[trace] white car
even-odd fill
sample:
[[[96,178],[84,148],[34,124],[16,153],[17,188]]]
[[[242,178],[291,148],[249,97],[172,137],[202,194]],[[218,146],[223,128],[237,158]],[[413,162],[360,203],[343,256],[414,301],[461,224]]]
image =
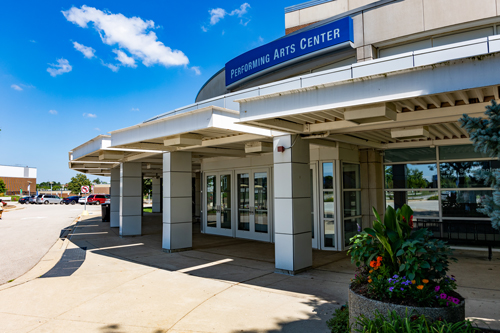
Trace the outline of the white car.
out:
[[[84,204],[86,203],[88,196],[83,197],[79,198],[78,203],[83,205]]]

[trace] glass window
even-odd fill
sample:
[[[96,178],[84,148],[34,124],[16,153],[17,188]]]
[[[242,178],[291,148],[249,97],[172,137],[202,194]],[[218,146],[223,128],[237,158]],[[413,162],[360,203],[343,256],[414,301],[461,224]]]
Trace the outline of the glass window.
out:
[[[250,208],[249,201],[250,203],[249,173],[239,174],[238,173],[237,178],[238,216],[238,230],[250,231]]]
[[[417,191],[385,191],[386,205],[396,209],[401,208],[404,204],[408,204],[414,212],[414,216],[427,217],[439,217],[439,202],[438,191],[415,190]]]
[[[487,190],[483,191],[441,191],[441,201],[443,213],[443,217],[488,217],[476,210],[480,208],[483,208],[482,201],[486,195],[492,196],[492,191]]]
[[[384,156],[385,154],[385,162],[390,163],[415,161],[432,161],[436,160],[436,148],[409,148],[411,149],[406,149],[386,150]]]
[[[438,187],[437,180],[437,164],[410,164],[386,165],[385,168],[385,189],[411,189],[436,188]]]
[[[217,226],[216,193],[216,175],[208,175],[207,178],[207,226],[215,228]]]
[[[467,162],[452,162],[440,163],[441,185],[442,188],[466,188],[489,187],[488,185],[485,185],[483,180],[476,178],[475,172],[479,170],[498,170],[500,167],[500,161],[497,160],[493,161],[481,161],[475,162],[471,161]]]
[[[361,215],[361,192],[359,191],[344,191],[344,217],[350,217],[357,216]]]
[[[483,158],[487,158],[490,156],[475,151],[474,145],[459,145],[457,146],[445,146],[439,147],[439,152],[440,160],[463,159]]]
[[[360,187],[360,166],[357,164],[352,164],[344,163],[343,166],[343,185],[344,189],[359,189]]]
[[[325,243],[325,247],[335,247],[335,224],[334,220],[326,220],[324,221],[325,231],[324,239]]]
[[[324,211],[323,209],[324,214],[324,218],[334,218],[334,214],[335,208],[334,210],[335,205],[334,200],[334,192],[332,191],[326,191],[324,192],[323,193],[323,197]]]
[[[221,198],[220,196],[221,210],[221,228],[227,229],[231,229],[231,175],[220,175],[220,192]]]
[[[350,242],[350,238],[354,237],[357,233],[361,231],[362,220],[361,218],[357,218],[355,219],[350,219],[344,220],[344,242],[345,246],[349,246]]]
[[[323,189],[333,189],[333,163],[323,163]]]
[[[254,199],[255,213],[254,217],[255,221],[255,232],[268,233],[268,226],[267,189],[267,173],[265,172],[254,173]]]

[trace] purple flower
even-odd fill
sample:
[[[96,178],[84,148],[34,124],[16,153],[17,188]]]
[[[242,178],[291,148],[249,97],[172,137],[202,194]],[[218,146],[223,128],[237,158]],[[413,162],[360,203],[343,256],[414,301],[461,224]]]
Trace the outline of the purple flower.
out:
[[[392,292],[393,292],[394,288],[395,287],[389,287],[389,291]]]
[[[394,275],[393,278],[396,279],[400,277],[398,275]]]
[[[454,304],[459,304],[460,302],[461,301],[457,298],[453,298],[452,301]]]
[[[441,299],[446,299],[447,297],[448,296],[444,293],[441,293],[440,296]]]
[[[358,223],[357,225],[357,231],[360,232],[361,232],[361,227]]]
[[[438,292],[440,290],[440,286],[436,286],[435,288],[435,292]]]
[[[403,291],[404,291],[404,288],[401,287],[400,290]]]

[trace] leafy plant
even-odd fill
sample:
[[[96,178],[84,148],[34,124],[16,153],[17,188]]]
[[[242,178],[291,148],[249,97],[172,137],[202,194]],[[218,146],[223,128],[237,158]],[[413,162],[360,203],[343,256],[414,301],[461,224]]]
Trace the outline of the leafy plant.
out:
[[[331,333],[345,333],[350,331],[349,328],[349,313],[347,305],[345,305],[340,308],[335,310],[333,317],[326,322],[327,326],[331,331]]]
[[[8,189],[7,188],[5,183],[1,178],[0,181],[0,194],[6,193]]]
[[[81,186],[90,186],[91,184],[90,180],[88,179],[86,175],[79,173],[76,176],[72,177],[70,182],[69,182],[67,187],[71,192],[75,194],[79,194],[81,190]]]
[[[375,311],[375,319],[369,319],[363,315],[357,319],[354,329],[355,332],[364,333],[465,333],[480,332],[480,330],[472,326],[471,322],[467,320],[455,323],[448,323],[445,321],[438,321],[432,322],[424,316],[416,316],[418,315],[409,316],[408,313],[403,317],[399,316],[395,311],[389,311],[387,316],[383,316],[379,311]]]

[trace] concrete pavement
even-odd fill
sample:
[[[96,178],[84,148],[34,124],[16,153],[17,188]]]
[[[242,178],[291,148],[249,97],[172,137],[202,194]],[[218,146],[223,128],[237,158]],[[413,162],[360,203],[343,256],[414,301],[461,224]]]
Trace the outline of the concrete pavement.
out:
[[[84,207],[80,205],[22,205],[15,203],[9,203],[9,205],[17,205],[20,209],[4,211],[2,220],[0,220],[0,285],[8,281],[16,278],[25,273],[40,261],[58,238],[62,229],[72,224],[81,213]],[[87,207],[90,212],[94,211],[100,214],[100,206]]]
[[[69,240],[59,240],[37,266],[16,281],[0,286],[0,332],[267,332],[328,332],[324,322],[331,317],[333,310],[347,301],[347,287],[354,270],[345,253],[314,251],[314,269],[293,277],[273,273],[274,269],[274,245],[270,244],[201,234],[196,232],[193,236],[193,251],[170,254],[161,251],[161,217],[149,213],[143,220],[143,237],[118,238],[117,230],[91,216],[78,223]],[[452,272],[458,279],[461,293],[467,297],[467,316],[485,319],[493,328],[500,328],[500,308],[498,275],[500,268],[500,255],[494,252],[494,261],[488,263],[485,252],[458,251],[459,263],[452,265]],[[69,277],[38,278],[57,262],[66,248],[87,247],[87,255],[80,268]]]

